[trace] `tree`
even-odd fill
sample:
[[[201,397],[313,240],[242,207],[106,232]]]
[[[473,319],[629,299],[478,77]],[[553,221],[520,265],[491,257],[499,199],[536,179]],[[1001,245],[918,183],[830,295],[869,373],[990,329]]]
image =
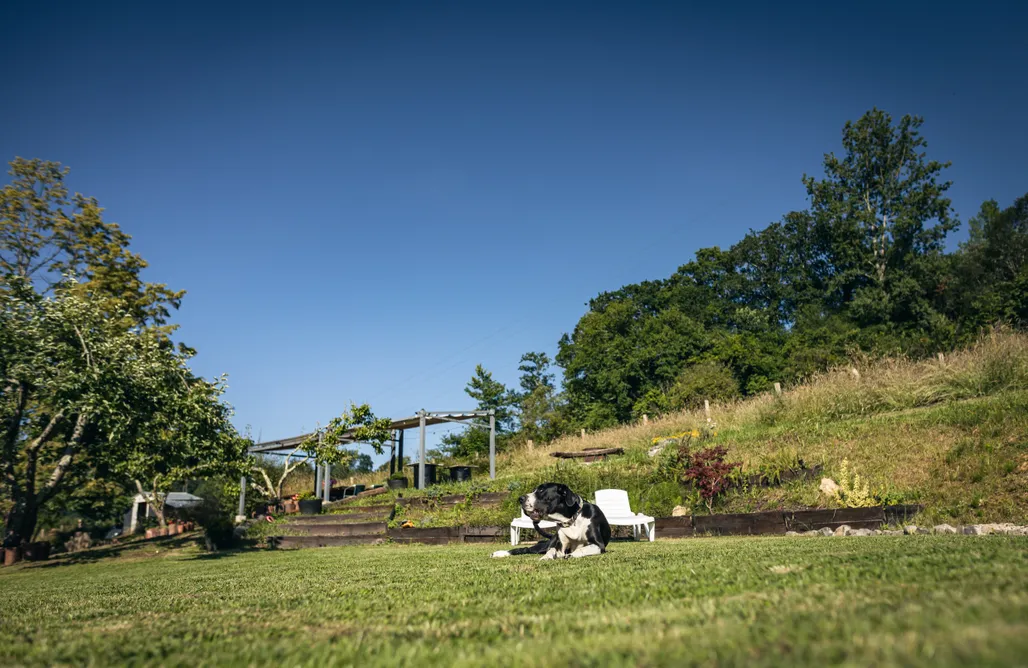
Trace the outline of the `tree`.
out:
[[[168,322],[171,310],[178,307],[183,294],[142,280],[141,273],[147,263],[128,249],[129,238],[116,224],[105,222],[97,200],[78,194],[70,197],[65,182],[68,170],[53,162],[17,159],[10,163],[11,181],[0,190],[0,353],[0,464],[10,504],[5,514],[7,545],[31,539],[40,514],[66,490],[68,481],[92,474],[117,480],[119,470],[140,447],[140,435],[155,428],[149,419],[161,420],[162,410],[154,401],[173,394],[191,378],[184,361],[193,353],[183,344],[174,345],[170,338],[175,327]]]
[[[146,498],[161,526],[165,526],[164,505],[166,495],[176,483],[219,475],[235,478],[244,470],[250,441],[239,436],[230,422],[231,410],[221,399],[226,387],[224,377],[208,382],[189,373],[185,356],[174,356],[173,363],[165,369],[166,377],[155,383],[142,404],[130,407],[133,413],[147,416],[125,457],[116,465],[116,470],[134,483],[138,492]]]
[[[522,372],[520,383],[524,395],[530,394],[540,387],[553,388],[554,375],[549,372],[551,361],[548,355],[543,352],[529,352],[522,355],[518,369]]]
[[[502,383],[493,379],[492,374],[479,363],[465,389],[466,394],[477,401],[476,410],[485,411],[494,410],[496,433],[496,446],[498,450],[503,448],[515,426],[516,417],[515,413],[519,398],[517,394],[509,389]],[[471,428],[464,431],[446,434],[441,440],[440,454],[456,457],[471,457],[485,454],[489,449],[489,434],[481,429]]]
[[[824,161],[825,178],[819,181],[806,175],[803,180],[811,201],[811,212],[816,224],[813,244],[825,255],[831,267],[827,285],[831,305],[847,312],[864,325],[893,325],[937,333],[942,325],[932,297],[939,285],[940,260],[946,235],[959,225],[946,194],[951,184],[939,178],[949,163],[927,160],[923,149],[928,145],[919,132],[923,119],[907,115],[894,125],[890,115],[875,108],[855,122],[846,122],[843,131],[844,156],[826,155]]]
[[[554,374],[550,372],[551,361],[548,355],[542,352],[530,352],[522,355],[519,369],[522,373],[520,384],[522,391],[519,396],[519,410],[518,420],[521,434],[527,439],[545,441],[553,440],[563,432],[563,403],[561,395],[554,386]]]
[[[25,278],[15,276],[0,291],[0,332],[0,425],[0,463],[3,467],[4,481],[13,502],[5,520],[7,545],[32,539],[40,510],[57,495],[72,467],[87,461],[111,468],[128,453],[146,427],[150,414],[140,410],[179,367],[177,355],[165,336],[151,327],[125,327],[120,312],[108,312],[109,303],[96,293],[79,291],[74,280],[56,284],[46,298],[33,290]]]
[[[1028,326],[1028,193],[1014,201],[1012,206],[1002,210],[995,201],[986,201],[981,207],[979,214],[969,221],[969,238],[952,258],[952,285],[948,293],[948,312],[958,322],[964,338],[971,338],[984,327],[1000,322],[1020,327]]]
[[[513,430],[515,418],[514,409],[518,397],[502,383],[493,379],[492,374],[479,364],[475,367],[475,372],[464,391],[477,402],[476,410],[493,410],[495,414],[496,428],[498,432],[509,432]]]
[[[98,297],[102,308],[110,315],[116,313],[128,321],[127,326],[141,324],[167,326],[170,310],[178,307],[185,292],[169,290],[165,285],[143,282],[141,273],[148,265],[142,258],[128,250],[130,238],[118,225],[103,220],[103,210],[95,199],[77,193],[71,197],[64,181],[70,170],[56,162],[17,158],[10,163],[11,181],[0,190],[0,275],[26,278],[40,294],[52,294],[68,275],[77,277],[75,289]]]
[[[340,448],[345,443],[365,443],[371,446],[377,454],[382,454],[385,443],[392,437],[391,422],[388,418],[376,418],[368,404],[351,404],[350,409],[331,419],[326,427],[318,429],[306,436],[302,442],[287,455],[279,478],[276,482],[272,481],[267,469],[257,457],[250,460],[250,471],[260,475],[260,479],[254,481],[254,487],[270,499],[281,499],[284,482],[290,473],[311,460],[316,464],[348,465],[359,456],[356,451]],[[302,458],[293,460],[298,456]]]

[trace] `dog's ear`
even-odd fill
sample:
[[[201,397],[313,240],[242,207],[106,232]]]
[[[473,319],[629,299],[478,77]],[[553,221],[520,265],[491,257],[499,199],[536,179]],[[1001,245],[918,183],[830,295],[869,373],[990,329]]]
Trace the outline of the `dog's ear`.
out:
[[[563,493],[564,501],[568,506],[572,506],[576,505],[577,496],[569,487],[565,487]]]

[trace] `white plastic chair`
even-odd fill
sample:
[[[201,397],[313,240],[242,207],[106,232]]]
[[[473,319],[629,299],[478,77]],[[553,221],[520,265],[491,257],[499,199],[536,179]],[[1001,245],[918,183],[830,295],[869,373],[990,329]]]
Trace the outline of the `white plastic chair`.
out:
[[[510,526],[511,538],[511,545],[516,547],[520,542],[522,529],[535,529],[532,521],[522,510],[520,517],[516,518],[512,521]],[[547,520],[542,520],[538,523],[541,528],[548,529],[557,527],[557,523]]]
[[[633,527],[633,536],[639,540],[640,529],[644,531],[649,541],[655,541],[655,518],[646,515],[634,513],[631,509],[627,491],[616,489],[596,490],[595,499],[596,505],[601,509],[610,525],[629,526]]]

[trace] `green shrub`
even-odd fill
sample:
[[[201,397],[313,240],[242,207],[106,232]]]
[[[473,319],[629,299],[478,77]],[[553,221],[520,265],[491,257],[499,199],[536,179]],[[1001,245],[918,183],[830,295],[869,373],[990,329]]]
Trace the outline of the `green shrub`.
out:
[[[694,409],[704,406],[704,400],[722,403],[735,399],[741,394],[738,382],[728,367],[720,362],[709,361],[692,365],[683,371],[668,393],[670,405],[676,409]]]
[[[683,505],[682,487],[677,482],[662,482],[650,486],[642,495],[641,509],[632,509],[654,517],[666,517],[671,516],[672,512],[676,506]]]

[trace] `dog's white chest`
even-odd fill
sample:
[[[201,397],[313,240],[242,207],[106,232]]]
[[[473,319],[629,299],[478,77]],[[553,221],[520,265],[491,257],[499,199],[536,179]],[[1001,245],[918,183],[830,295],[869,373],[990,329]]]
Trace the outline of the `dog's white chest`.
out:
[[[561,527],[558,531],[559,538],[565,553],[573,551],[579,546],[584,545],[588,542],[587,533],[589,526],[589,521],[580,516],[572,524],[566,527]]]

